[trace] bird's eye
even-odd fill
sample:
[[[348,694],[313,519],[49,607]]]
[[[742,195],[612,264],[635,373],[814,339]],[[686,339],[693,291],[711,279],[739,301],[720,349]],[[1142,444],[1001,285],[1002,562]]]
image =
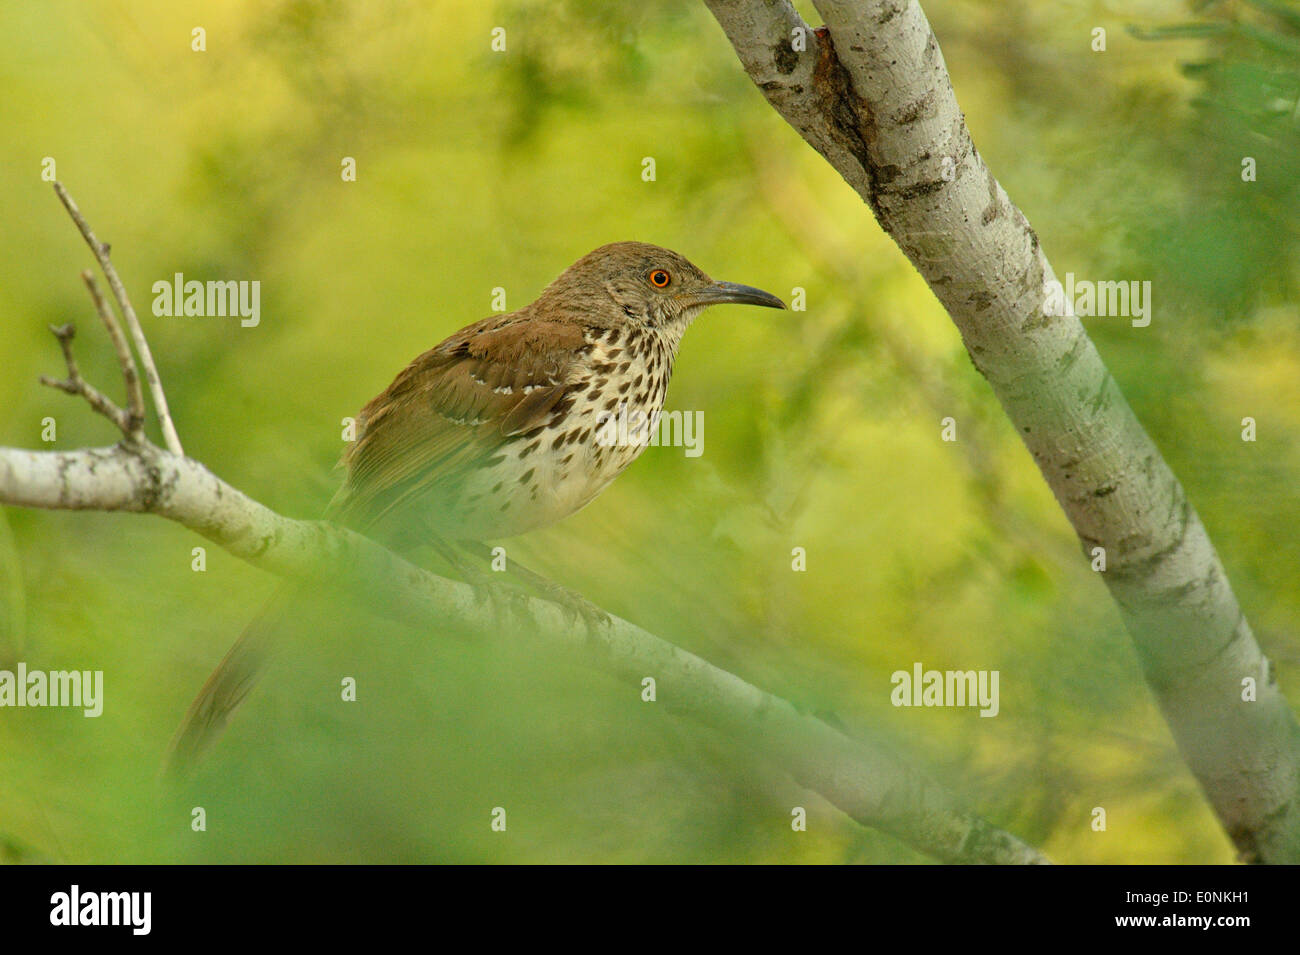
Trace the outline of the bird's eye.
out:
[[[661,269],[657,269],[649,272],[649,281],[657,288],[665,288],[670,284],[671,278],[670,274],[666,271]]]

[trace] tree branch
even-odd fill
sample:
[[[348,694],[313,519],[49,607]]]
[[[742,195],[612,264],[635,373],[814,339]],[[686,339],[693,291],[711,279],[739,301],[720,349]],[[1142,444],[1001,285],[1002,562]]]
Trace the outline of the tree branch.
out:
[[[1055,277],[1033,229],[979,157],[960,112],[938,43],[919,4],[913,0],[813,0],[827,26],[811,31],[787,0],[705,0],[749,75],[773,107],[851,184],[930,286],[957,325],[973,363],[989,382],[1073,526],[1087,554],[1102,546],[1108,563],[1104,578],[1133,639],[1147,679],[1189,765],[1244,861],[1300,862],[1300,730],[1251,631],[1205,529],[1177,480],[1136,418],[1072,309],[1051,308]],[[1242,701],[1243,680],[1255,680],[1257,700]]]
[[[641,679],[653,675],[659,688],[659,701],[669,709],[728,734],[864,825],[887,831],[922,852],[950,863],[1047,863],[1043,854],[962,808],[940,787],[883,749],[844,734],[788,703],[618,617],[590,632],[574,625],[555,603],[528,598],[514,617],[518,632],[628,683],[639,694]],[[178,522],[251,564],[281,576],[332,580],[369,597],[367,605],[399,622],[425,630],[441,631],[450,622],[485,631],[497,625],[495,611],[478,600],[470,587],[423,570],[367,538],[328,522],[291,520],[265,508],[197,463],[147,444],[43,453],[0,447],[0,503],[31,507],[151,513]]]
[[[117,357],[126,388],[128,401],[125,432],[128,439],[137,442],[144,442],[143,426],[145,414],[140,381],[133,356],[115,316],[102,295],[93,275],[88,269],[81,273],[98,315],[105,326]]]
[[[98,262],[133,338],[154,403],[167,448],[174,454],[183,455],[183,449],[169,411],[164,391],[145,335],[125,289],[111,261],[107,244],[99,242],[73,200],[61,184],[57,181],[52,185]]]
[[[84,380],[80,373],[72,348],[72,342],[75,336],[75,325],[68,323],[61,326],[48,326],[59,342],[64,357],[68,378],[61,380],[43,374],[39,379],[42,384],[85,399],[93,410],[107,418],[125,434],[129,434],[131,426],[128,414],[104,394]]]

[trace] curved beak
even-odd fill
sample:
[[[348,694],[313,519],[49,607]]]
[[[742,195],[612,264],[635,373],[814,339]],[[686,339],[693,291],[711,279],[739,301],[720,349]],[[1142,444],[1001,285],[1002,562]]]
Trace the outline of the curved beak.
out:
[[[712,285],[696,291],[684,294],[681,299],[686,306],[707,306],[719,304],[745,304],[784,309],[786,307],[783,301],[770,293],[754,287],[730,282],[717,282]]]

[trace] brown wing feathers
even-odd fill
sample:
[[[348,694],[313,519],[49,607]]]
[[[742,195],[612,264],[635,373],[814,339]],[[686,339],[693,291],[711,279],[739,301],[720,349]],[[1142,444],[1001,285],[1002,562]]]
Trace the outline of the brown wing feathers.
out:
[[[384,392],[367,404],[360,414],[358,438],[343,456],[349,477],[329,508],[330,517],[363,528],[400,504],[440,481],[449,482],[496,450],[505,439],[543,425],[570,388],[570,368],[585,339],[575,323],[513,321],[494,318],[473,325],[415,359]]]

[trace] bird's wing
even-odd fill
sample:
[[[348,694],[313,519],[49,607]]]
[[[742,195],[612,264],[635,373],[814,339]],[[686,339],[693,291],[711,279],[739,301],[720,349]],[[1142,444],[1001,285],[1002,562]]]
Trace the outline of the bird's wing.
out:
[[[459,478],[491,457],[507,439],[544,426],[562,405],[573,384],[570,370],[586,344],[580,326],[568,322],[524,320],[512,315],[484,320],[465,329],[415,359],[387,388],[360,411],[358,437],[343,455],[348,479],[330,506],[329,516],[362,530],[407,501],[443,485],[451,488]]]

